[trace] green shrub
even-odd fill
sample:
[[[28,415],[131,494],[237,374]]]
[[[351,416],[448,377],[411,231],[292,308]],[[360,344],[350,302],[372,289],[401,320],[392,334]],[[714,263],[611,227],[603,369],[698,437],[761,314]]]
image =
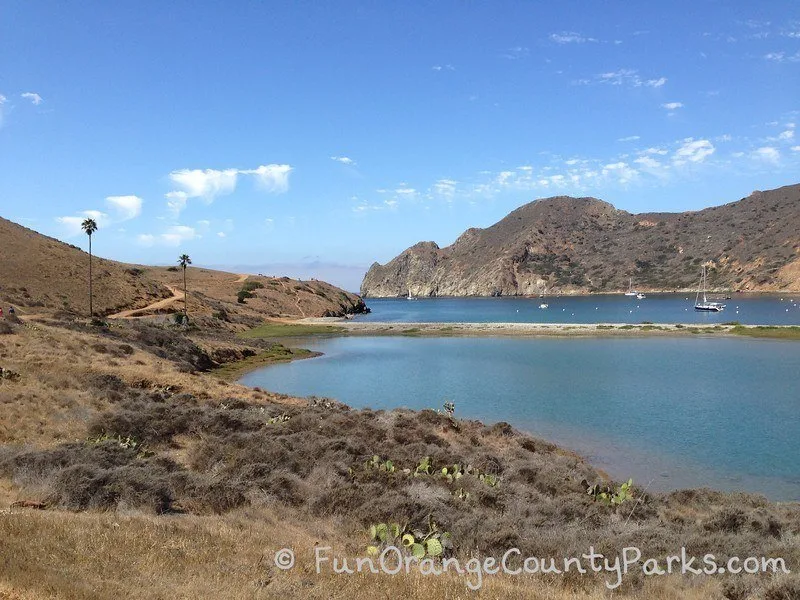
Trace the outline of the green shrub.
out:
[[[255,281],[247,281],[243,284],[242,289],[244,291],[251,292],[257,289],[265,288],[261,282]]]

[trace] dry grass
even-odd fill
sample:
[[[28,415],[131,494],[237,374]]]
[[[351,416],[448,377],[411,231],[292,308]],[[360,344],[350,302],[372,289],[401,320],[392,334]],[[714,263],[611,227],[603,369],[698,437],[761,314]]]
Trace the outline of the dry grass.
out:
[[[45,501],[50,511],[13,510],[0,515],[0,598],[253,598],[475,597],[458,578],[319,576],[299,568],[287,575],[270,567],[271,551],[286,546],[304,550],[307,565],[314,544],[332,545],[348,556],[361,555],[367,542],[365,532],[370,523],[395,520],[417,526],[431,518],[453,534],[456,556],[498,555],[513,545],[535,556],[568,556],[583,553],[591,544],[612,555],[625,545],[638,545],[647,556],[661,556],[685,545],[694,553],[784,556],[793,568],[799,563],[800,509],[796,504],[776,505],[758,497],[699,491],[644,496],[630,514],[588,499],[582,480],[603,481],[603,476],[575,456],[550,444],[518,434],[509,425],[462,421],[456,429],[446,416],[429,411],[353,411],[329,401],[295,399],[227,383],[201,370],[218,359],[267,348],[269,344],[255,340],[229,348],[220,339],[204,340],[200,334],[129,321],[106,329],[69,322],[14,327],[11,334],[0,336],[0,365],[20,373],[20,380],[0,384],[0,505],[20,500]],[[599,581],[500,578],[488,581],[481,598],[609,598]],[[722,581],[685,578],[664,580],[632,578],[614,597],[666,600],[719,598]],[[422,456],[433,457],[433,474],[417,477],[371,469],[364,464],[374,453],[412,471]],[[495,488],[470,475],[454,486],[436,475],[437,468],[457,462],[500,477]],[[749,589],[766,599],[783,599],[765,587]],[[471,494],[465,501],[452,494],[458,486]],[[119,438],[136,440],[136,448],[121,447]]]
[[[21,315],[51,315],[56,312],[88,316],[88,254],[81,248],[88,247],[86,236],[80,240],[81,247],[70,245],[48,237],[4,219],[0,218],[0,306],[16,306]],[[249,327],[257,325],[266,317],[298,317],[336,315],[362,310],[363,304],[358,297],[324,282],[241,275],[219,271],[190,267],[187,272],[188,288],[188,308],[192,315],[210,317],[214,314],[224,316],[219,325]],[[93,268],[94,310],[97,315],[109,315],[132,309],[152,308],[137,312],[136,316],[174,313],[183,310],[183,301],[159,302],[174,296],[172,290],[182,297],[183,275],[182,270],[122,263],[102,258],[106,232],[98,231],[93,237]],[[237,294],[246,280],[260,284],[255,297],[242,304],[237,303]]]
[[[385,575],[332,575],[327,569],[318,575],[314,570],[313,548],[318,544],[333,547],[336,556],[363,556],[359,537],[342,533],[343,524],[326,518],[310,522],[291,509],[278,507],[242,510],[223,517],[155,517],[132,513],[57,513],[24,511],[0,515],[0,537],[3,541],[4,565],[0,580],[25,599],[114,599],[119,598],[174,599],[215,598],[225,599],[278,598],[336,599],[405,598],[410,600],[491,598],[547,600],[627,598],[641,600],[706,600],[720,597],[718,581],[650,580],[633,592],[611,595],[599,584],[580,594],[569,590],[560,581],[546,581],[540,578],[502,576],[487,578],[480,594],[467,590],[465,580],[455,576],[425,577],[415,574],[392,577]],[[286,547],[295,549],[298,559],[293,571],[281,572],[272,565],[275,550]]]

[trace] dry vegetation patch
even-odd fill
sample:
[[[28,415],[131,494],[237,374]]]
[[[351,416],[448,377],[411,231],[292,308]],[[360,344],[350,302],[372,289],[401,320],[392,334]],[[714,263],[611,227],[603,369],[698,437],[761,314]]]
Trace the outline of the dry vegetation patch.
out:
[[[290,398],[230,384],[209,375],[219,359],[274,349],[272,341],[205,338],[202,331],[134,322],[107,326],[54,322],[16,328],[0,339],[0,364],[19,373],[19,380],[0,384],[0,499],[43,505],[48,511],[14,510],[0,517],[3,575],[13,586],[46,597],[164,597],[171,588],[178,597],[335,597],[369,597],[384,589],[413,598],[432,594],[465,598],[464,580],[361,577],[331,581],[301,571],[287,575],[269,570],[265,546],[275,549],[293,541],[310,550],[315,543],[341,542],[351,555],[365,553],[370,524],[395,522],[410,530],[436,527],[452,536],[452,556],[501,555],[512,546],[537,557],[581,556],[591,546],[612,556],[626,546],[638,546],[645,556],[661,557],[686,547],[691,554],[783,556],[791,566],[799,563],[800,508],[795,504],[777,505],[757,496],[696,490],[660,495],[633,488],[633,498],[618,505],[588,495],[588,485],[610,483],[582,459],[549,443],[519,433],[506,423],[490,425],[455,418],[450,411],[355,411],[332,400]],[[797,580],[741,582],[650,581],[631,575],[624,584],[624,594],[642,598],[705,598],[722,583],[763,594],[774,584],[791,591]],[[604,597],[598,579],[574,577],[538,581],[542,598]],[[522,583],[504,579],[487,583],[493,597],[538,597]]]

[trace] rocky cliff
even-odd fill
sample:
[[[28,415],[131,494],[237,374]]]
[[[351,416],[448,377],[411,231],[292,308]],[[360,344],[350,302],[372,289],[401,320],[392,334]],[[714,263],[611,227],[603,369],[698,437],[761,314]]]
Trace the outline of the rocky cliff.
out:
[[[693,212],[631,214],[595,198],[553,197],[534,201],[517,209],[497,223],[485,229],[469,228],[451,245],[442,249],[433,242],[419,242],[386,264],[373,263],[362,282],[361,293],[363,297],[438,296],[536,295],[542,293],[616,292],[627,289],[630,277],[641,291],[696,289],[702,262],[709,265],[709,288],[754,291],[800,290],[800,184],[764,192],[756,192],[736,202]]]

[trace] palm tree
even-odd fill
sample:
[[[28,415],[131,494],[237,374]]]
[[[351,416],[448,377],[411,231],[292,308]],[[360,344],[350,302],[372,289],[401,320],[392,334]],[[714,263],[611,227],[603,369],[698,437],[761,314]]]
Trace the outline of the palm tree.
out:
[[[93,303],[92,280],[92,234],[96,232],[98,228],[96,221],[91,218],[86,218],[81,225],[82,230],[88,235],[89,239],[89,298],[90,318],[93,318]]]
[[[186,277],[186,269],[192,262],[188,254],[181,254],[178,260],[179,265],[183,268],[184,292],[184,318],[188,323],[188,319],[187,298],[188,300]]]

